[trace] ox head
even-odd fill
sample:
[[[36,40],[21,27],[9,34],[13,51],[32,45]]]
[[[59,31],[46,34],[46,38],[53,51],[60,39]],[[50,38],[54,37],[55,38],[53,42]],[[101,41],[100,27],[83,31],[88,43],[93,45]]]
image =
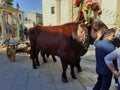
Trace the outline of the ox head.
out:
[[[100,31],[104,32],[107,28],[107,27],[101,20],[97,19],[95,19],[92,24],[91,29],[91,36],[94,38],[96,38],[96,32]]]
[[[91,23],[90,21],[89,28],[90,26],[89,30],[90,42],[88,43],[92,44],[93,44],[93,43],[95,40],[97,36],[97,32],[100,31],[104,32],[107,28],[107,26],[103,23],[105,22],[100,21],[102,20],[97,19],[93,20]]]
[[[100,31],[104,32],[107,28],[107,27],[101,20],[97,19],[94,20],[94,18],[90,18],[90,20],[87,25],[85,24],[78,24],[77,34],[76,32],[76,34],[72,34],[73,38],[74,38],[78,39],[76,40],[82,43],[86,48],[87,46],[88,48],[89,44],[93,44],[93,43],[95,40],[97,36],[97,32]]]
[[[97,33],[98,31],[102,31],[104,34],[105,30],[107,30],[108,28],[105,24],[105,23],[98,19],[93,20],[93,18],[90,18],[90,21],[89,23],[88,26],[90,26],[90,33],[89,34],[90,34],[90,37],[91,37],[89,41],[90,41],[90,44],[93,44],[94,40],[96,39]],[[117,47],[120,47],[120,39],[119,38],[115,38],[112,43]],[[103,37],[100,38],[103,39]],[[92,38],[92,39],[91,38]]]

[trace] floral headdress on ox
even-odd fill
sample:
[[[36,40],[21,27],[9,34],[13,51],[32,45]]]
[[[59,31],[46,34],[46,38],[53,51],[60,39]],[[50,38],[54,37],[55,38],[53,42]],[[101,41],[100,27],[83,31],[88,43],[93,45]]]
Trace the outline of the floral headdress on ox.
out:
[[[92,11],[97,13],[99,15],[103,12],[98,10],[100,10],[100,6],[98,2],[95,0],[86,0],[85,5],[90,12]],[[98,13],[98,11],[99,11],[99,12]]]
[[[79,7],[78,10],[79,8],[78,15],[75,21],[81,20],[82,13],[84,17],[85,18],[82,18],[84,22],[84,19],[87,23],[88,21],[89,16],[90,17],[94,17],[95,19],[99,17],[98,16],[102,14],[102,11],[99,4],[97,0],[75,0],[74,5],[76,6],[74,7]]]

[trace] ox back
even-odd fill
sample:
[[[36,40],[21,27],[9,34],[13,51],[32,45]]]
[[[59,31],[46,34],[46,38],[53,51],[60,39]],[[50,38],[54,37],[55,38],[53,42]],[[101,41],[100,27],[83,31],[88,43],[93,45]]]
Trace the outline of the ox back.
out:
[[[62,57],[67,54],[70,53],[72,53],[73,50],[74,52],[79,50],[79,49],[83,48],[82,44],[76,40],[71,37],[66,37],[63,35],[61,35],[57,33],[50,33],[43,31],[38,36],[36,40],[36,48],[37,48],[46,52],[50,53],[54,55],[56,55],[60,57]]]

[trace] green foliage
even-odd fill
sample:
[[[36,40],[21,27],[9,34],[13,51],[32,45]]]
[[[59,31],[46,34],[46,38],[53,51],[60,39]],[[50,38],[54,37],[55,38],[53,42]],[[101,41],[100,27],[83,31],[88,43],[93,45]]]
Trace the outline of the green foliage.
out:
[[[6,3],[9,5],[13,5],[13,1],[15,0],[6,0]]]
[[[41,16],[39,23],[39,24],[43,25],[43,18]]]

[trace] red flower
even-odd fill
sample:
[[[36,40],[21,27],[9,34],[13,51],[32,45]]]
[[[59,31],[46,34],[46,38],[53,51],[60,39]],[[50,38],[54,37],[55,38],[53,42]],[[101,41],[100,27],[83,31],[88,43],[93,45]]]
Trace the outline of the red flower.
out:
[[[99,3],[98,2],[94,2],[92,5],[92,10],[97,11],[99,8]]]
[[[85,3],[87,8],[91,8],[92,4],[91,0],[90,2],[88,1]]]
[[[77,6],[77,8],[80,4],[79,0],[75,0],[75,6]]]

